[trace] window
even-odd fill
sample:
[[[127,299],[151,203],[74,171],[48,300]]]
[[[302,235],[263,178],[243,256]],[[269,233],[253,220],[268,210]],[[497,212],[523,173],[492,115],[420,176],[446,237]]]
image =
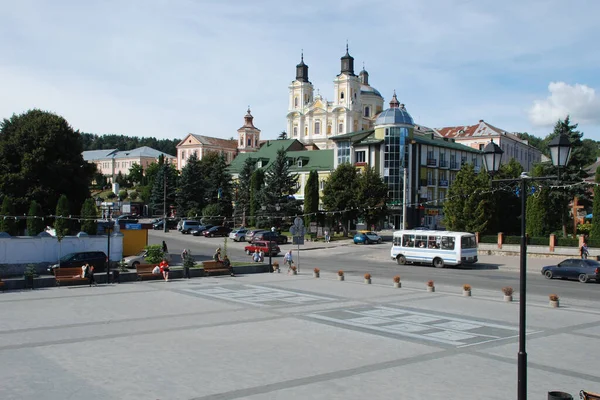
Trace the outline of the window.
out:
[[[442,250],[454,250],[455,244],[455,239],[456,238],[452,237],[443,236],[441,246]]]
[[[367,105],[364,109],[364,116],[366,117],[370,117],[370,107],[368,106]]]
[[[330,123],[327,127],[327,133],[328,135],[332,133],[332,126]]]
[[[465,236],[461,238],[461,245],[462,249],[466,249],[477,248],[477,246],[476,241],[474,236]]]
[[[297,162],[297,167],[301,168],[303,165],[303,163],[301,159],[300,158]]]
[[[298,128],[299,127],[295,126],[293,128],[293,136],[296,137],[297,137],[298,133]]]
[[[248,146],[252,146],[252,138],[248,138],[247,140],[247,144]]]
[[[423,235],[417,235],[416,238],[415,243],[415,247],[424,248],[426,247],[428,237]]]
[[[343,100],[344,98],[344,92],[342,92],[344,91],[340,92],[340,99]]]
[[[338,165],[341,164],[346,163],[350,163],[350,142],[348,141],[342,141],[338,143],[337,148],[337,157]]]
[[[320,130],[320,121],[315,121],[314,128],[314,132],[315,134],[319,134],[321,133]]]
[[[405,247],[414,247],[415,235],[411,235],[405,234],[404,236],[403,234],[402,246]]]
[[[308,94],[305,94],[304,101],[305,104],[308,104],[309,100],[309,98]]]
[[[294,98],[294,107],[297,108],[298,106],[299,100],[297,96],[295,97]]]
[[[339,134],[343,133],[343,123],[339,123],[338,128],[338,133],[341,133]]]
[[[308,127],[305,127],[304,136],[308,136]]]
[[[365,151],[357,151],[355,154],[357,164],[358,163],[364,163],[366,158],[365,155]]]
[[[428,248],[433,249],[439,249],[441,245],[441,236],[429,236],[428,243]]]
[[[319,183],[320,190],[324,190],[325,184],[325,180],[320,180]]]

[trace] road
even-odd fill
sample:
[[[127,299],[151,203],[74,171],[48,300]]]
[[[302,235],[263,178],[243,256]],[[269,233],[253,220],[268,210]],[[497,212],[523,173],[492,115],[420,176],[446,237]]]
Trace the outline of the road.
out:
[[[312,270],[315,266],[324,271],[334,272],[342,269],[346,274],[355,275],[371,274],[374,281],[391,281],[394,275],[400,275],[404,282],[425,282],[431,279],[437,283],[458,286],[467,283],[474,288],[500,291],[502,287],[511,286],[518,295],[519,287],[519,257],[501,256],[480,256],[480,262],[470,267],[454,267],[439,269],[428,266],[398,265],[389,257],[390,243],[385,243],[378,245],[353,245],[350,240],[347,244],[331,248],[304,250],[300,252],[300,269]],[[583,284],[576,281],[556,280],[548,280],[539,273],[542,266],[559,262],[555,259],[528,258],[528,294],[544,296],[555,293],[564,299],[580,300],[585,302],[600,301],[600,284],[593,283]],[[161,244],[165,239],[175,264],[181,263],[179,255],[184,247],[189,248],[197,261],[202,261],[211,258],[217,247],[223,247],[225,238],[207,238],[181,234],[172,229],[168,234],[161,231],[149,231],[149,244]],[[251,261],[244,251],[245,243],[238,243],[227,240],[227,253],[232,261]],[[274,258],[283,264],[283,254],[292,247],[294,251],[294,258],[297,263],[297,247],[290,244],[281,246],[282,254]]]

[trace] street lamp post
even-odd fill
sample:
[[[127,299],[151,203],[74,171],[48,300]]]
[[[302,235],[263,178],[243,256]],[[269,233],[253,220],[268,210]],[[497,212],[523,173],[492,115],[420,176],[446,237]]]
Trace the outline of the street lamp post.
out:
[[[518,362],[518,400],[527,400],[527,364],[526,341],[526,276],[527,254],[526,229],[526,209],[527,187],[528,182],[543,180],[556,179],[554,176],[540,177],[533,178],[522,172],[521,177],[514,179],[502,179],[494,181],[496,182],[520,182],[521,212],[521,232],[520,255],[520,277],[519,306],[519,339]],[[561,134],[551,141],[549,145],[553,165],[559,168],[567,165],[570,155],[571,145],[569,140],[565,135]],[[483,150],[485,167],[492,178],[498,171],[500,167],[503,150],[492,140]]]
[[[107,224],[105,227],[107,234],[107,254],[106,277],[106,284],[110,283],[110,241],[111,221],[111,217],[110,213],[111,209],[111,206],[107,204],[106,207],[106,214]],[[96,200],[96,205],[100,208],[103,202],[99,196]]]

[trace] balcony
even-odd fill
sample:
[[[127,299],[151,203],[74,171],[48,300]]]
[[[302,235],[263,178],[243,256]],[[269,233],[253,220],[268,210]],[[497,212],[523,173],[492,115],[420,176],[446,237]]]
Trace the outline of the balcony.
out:
[[[439,165],[440,168],[448,168],[448,163],[449,165],[448,161],[444,160],[440,160]]]
[[[433,158],[427,158],[427,166],[437,166],[437,159]]]
[[[448,187],[449,183],[448,180],[446,180],[440,179],[439,184],[440,187]]]

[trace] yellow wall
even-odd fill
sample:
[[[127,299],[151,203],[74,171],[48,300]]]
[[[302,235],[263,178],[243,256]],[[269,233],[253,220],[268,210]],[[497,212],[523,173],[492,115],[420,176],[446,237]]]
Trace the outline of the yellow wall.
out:
[[[139,253],[140,251],[144,249],[148,242],[148,233],[147,229],[131,230],[121,229],[120,232],[124,235],[123,242],[123,257],[125,257]]]

